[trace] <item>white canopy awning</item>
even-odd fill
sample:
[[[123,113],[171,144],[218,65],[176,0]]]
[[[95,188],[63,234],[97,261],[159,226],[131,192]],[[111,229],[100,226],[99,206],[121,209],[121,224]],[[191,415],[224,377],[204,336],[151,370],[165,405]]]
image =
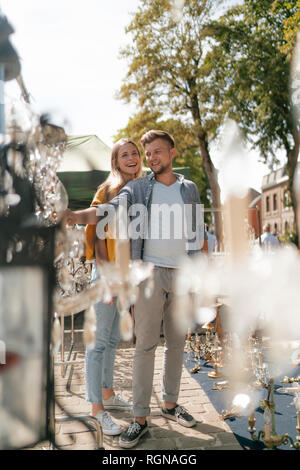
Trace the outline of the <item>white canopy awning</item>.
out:
[[[111,148],[95,135],[85,135],[81,136],[68,136],[66,149],[63,155],[63,159],[57,172],[92,171],[90,170],[106,171],[110,172],[111,166]]]

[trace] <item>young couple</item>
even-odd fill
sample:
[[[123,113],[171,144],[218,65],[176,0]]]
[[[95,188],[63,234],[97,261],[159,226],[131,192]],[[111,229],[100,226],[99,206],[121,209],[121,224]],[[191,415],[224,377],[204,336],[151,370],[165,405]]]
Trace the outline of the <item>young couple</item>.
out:
[[[114,261],[114,239],[101,239],[96,236],[96,226],[108,206],[117,208],[126,202],[128,208],[135,204],[144,205],[147,210],[148,218],[147,224],[142,224],[140,236],[131,239],[131,258],[143,260],[154,264],[154,290],[150,299],[145,294],[146,280],[141,284],[138,299],[134,307],[136,346],[133,365],[133,405],[113,393],[113,368],[116,349],[119,339],[119,315],[116,309],[116,299],[111,305],[99,303],[95,307],[97,318],[96,347],[86,353],[86,376],[87,398],[92,404],[92,414],[97,417],[105,434],[115,435],[120,434],[119,445],[123,448],[130,448],[135,446],[143,434],[148,431],[147,417],[150,413],[150,402],[153,382],[155,351],[159,342],[162,322],[165,342],[163,370],[162,396],[163,402],[162,415],[186,427],[193,427],[197,422],[184,408],[177,404],[184,355],[185,335],[178,329],[173,314],[174,294],[173,285],[177,269],[183,256],[195,254],[201,250],[207,252],[207,236],[197,216],[197,208],[200,204],[198,189],[194,183],[173,172],[172,163],[176,153],[173,137],[164,131],[149,130],[141,139],[147,163],[152,171],[151,175],[141,178],[141,156],[135,143],[128,139],[122,139],[113,146],[111,163],[112,169],[107,180],[100,187],[96,194],[91,207],[85,210],[73,212],[68,209],[66,215],[67,224],[87,224],[87,245],[95,249],[96,260],[101,266],[101,259]],[[191,223],[196,242],[185,236],[152,237],[145,235],[146,226],[155,227],[155,232],[165,234],[166,218],[160,218],[151,224],[151,207],[162,205],[192,206]],[[134,420],[124,432],[112,420],[106,409],[127,409],[132,407]]]

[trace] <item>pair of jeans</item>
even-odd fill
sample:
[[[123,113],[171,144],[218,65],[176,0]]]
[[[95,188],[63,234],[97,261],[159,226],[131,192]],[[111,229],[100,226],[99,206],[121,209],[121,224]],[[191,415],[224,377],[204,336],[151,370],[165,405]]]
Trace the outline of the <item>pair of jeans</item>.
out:
[[[85,362],[86,399],[88,402],[102,404],[102,388],[113,388],[113,383],[114,367],[116,351],[120,338],[120,326],[119,328],[120,318],[119,313],[117,310],[117,298],[114,298],[114,303],[111,305],[105,303],[99,302],[94,305],[96,316],[96,337],[94,349],[86,349]],[[98,276],[93,276],[95,280]]]

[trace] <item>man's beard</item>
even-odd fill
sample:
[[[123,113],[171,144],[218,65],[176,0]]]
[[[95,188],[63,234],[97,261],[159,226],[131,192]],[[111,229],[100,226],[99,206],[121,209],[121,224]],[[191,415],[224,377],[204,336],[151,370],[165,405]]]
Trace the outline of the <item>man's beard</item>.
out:
[[[162,174],[168,170],[169,169],[169,165],[161,165],[159,168],[155,169],[151,168],[151,170],[152,170],[154,174]]]
[[[155,174],[159,174],[163,173],[165,169],[164,167],[161,167],[157,169],[152,169],[152,170]]]

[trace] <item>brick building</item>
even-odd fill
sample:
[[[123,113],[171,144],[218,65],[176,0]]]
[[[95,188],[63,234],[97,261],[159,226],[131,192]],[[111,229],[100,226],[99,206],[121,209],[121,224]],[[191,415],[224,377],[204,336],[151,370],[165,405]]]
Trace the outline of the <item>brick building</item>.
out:
[[[254,189],[250,187],[248,194],[249,205],[248,208],[248,223],[250,227],[254,230],[255,238],[257,238],[262,232],[262,221],[261,204],[261,200],[262,198],[260,193]]]
[[[292,208],[289,204],[289,196],[287,192],[287,187],[288,177],[286,173],[286,168],[284,167],[274,171],[263,177],[262,188],[262,224],[270,223],[271,227],[271,230],[277,230],[279,234],[283,234],[287,232],[292,232],[294,229],[294,214]]]

